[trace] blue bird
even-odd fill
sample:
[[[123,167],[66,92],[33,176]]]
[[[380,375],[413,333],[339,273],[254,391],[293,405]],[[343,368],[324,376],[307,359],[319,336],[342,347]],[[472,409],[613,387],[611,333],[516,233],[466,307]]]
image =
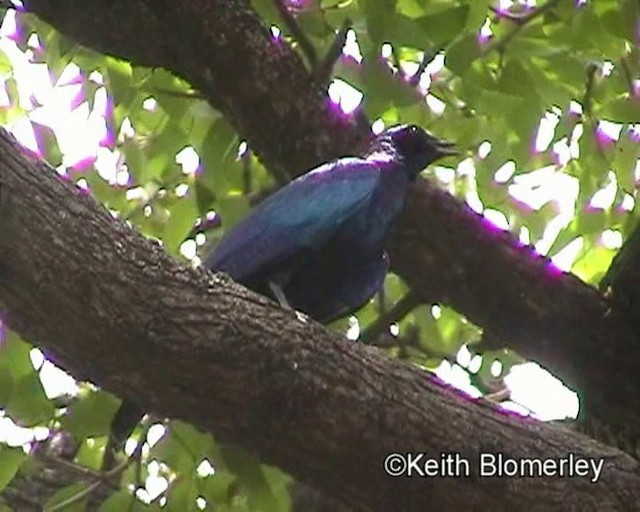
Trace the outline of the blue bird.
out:
[[[233,229],[229,232],[205,259],[204,266],[211,270],[225,272],[233,279],[256,292],[277,299],[281,304],[303,312],[320,322],[326,323],[355,311],[364,305],[382,286],[388,267],[388,259],[384,245],[394,221],[403,207],[408,186],[427,165],[444,156],[457,153],[449,142],[441,141],[415,125],[400,125],[386,130],[373,139],[362,157],[346,157],[321,165],[296,179],[261,203]]]
[[[236,281],[258,293],[277,299],[283,305],[303,312],[320,322],[326,323],[355,311],[365,304],[382,286],[388,267],[384,244],[393,223],[403,206],[407,187],[427,165],[444,156],[457,153],[450,143],[439,140],[416,126],[401,125],[388,129],[373,139],[362,157],[346,157],[321,165],[298,178],[265,200],[224,237],[204,261],[204,266],[212,270],[225,272]],[[111,422],[111,432],[103,461],[104,471],[115,465],[115,452],[120,450],[143,415],[143,409],[125,399]]]

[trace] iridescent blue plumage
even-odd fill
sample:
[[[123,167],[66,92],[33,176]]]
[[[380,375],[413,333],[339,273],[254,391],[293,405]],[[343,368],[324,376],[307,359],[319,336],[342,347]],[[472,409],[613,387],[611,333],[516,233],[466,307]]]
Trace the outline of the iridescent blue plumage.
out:
[[[440,141],[418,127],[402,125],[385,131],[373,140],[364,156],[343,158],[322,165],[295,180],[264,201],[223,238],[205,260],[204,265],[213,270],[226,272],[235,280],[259,293],[277,298],[321,322],[327,322],[359,309],[382,285],[388,266],[384,245],[391,226],[403,206],[407,186],[427,164],[452,152],[450,144]]]

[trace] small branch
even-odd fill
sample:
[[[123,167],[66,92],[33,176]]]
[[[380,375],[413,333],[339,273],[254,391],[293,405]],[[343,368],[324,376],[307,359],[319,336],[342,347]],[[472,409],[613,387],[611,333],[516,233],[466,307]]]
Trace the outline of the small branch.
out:
[[[132,460],[133,459],[129,458],[103,475],[102,477],[96,480],[83,489],[68,498],[49,508],[45,508],[45,512],[54,512],[65,509],[71,505],[79,502],[83,499],[87,497],[107,481],[108,481],[119,474],[131,464]]]
[[[252,173],[251,158],[252,153],[250,149],[247,149],[241,157],[243,168],[243,195],[247,196],[252,193],[253,187]]]
[[[594,63],[590,63],[587,68],[587,74],[585,86],[585,92],[582,99],[582,104],[584,113],[586,117],[591,118],[592,116],[592,101],[594,84],[595,80],[595,76],[598,70],[598,65]]]
[[[191,100],[205,100],[206,98],[200,93],[194,90],[188,91],[179,91],[161,87],[152,87],[149,91],[158,95],[162,95],[171,97],[175,98],[179,98]]]
[[[184,182],[185,176],[181,174],[174,179],[166,182],[156,181],[158,188],[150,194],[146,201],[138,203],[127,214],[123,216],[124,220],[128,221],[132,219],[134,215],[144,211],[147,206],[152,206],[154,201],[159,198],[160,195],[163,191],[166,192],[173,189]]]
[[[503,12],[496,13],[504,18],[508,19],[516,23],[513,29],[505,35],[502,39],[494,41],[486,46],[483,52],[485,55],[495,51],[502,53],[505,51],[507,45],[525,26],[555,7],[562,0],[549,0],[549,1],[527,13],[522,15],[510,14],[507,15]]]
[[[348,18],[346,18],[337,33],[331,45],[322,61],[314,69],[314,82],[324,88],[328,83],[335,64],[339,58],[345,45],[348,32],[352,25],[352,21]]]
[[[434,57],[438,52],[429,52],[431,53],[424,52],[423,56],[419,65],[414,75],[409,79],[409,83],[412,87],[416,87],[419,85],[420,79],[422,75],[425,71],[429,63]]]
[[[506,10],[504,10],[491,6],[488,8],[496,15],[495,19],[497,20],[506,19],[513,22],[517,24],[525,24],[528,20],[533,11],[529,11],[513,12]]]
[[[309,39],[303,31],[294,16],[289,11],[283,0],[274,0],[274,5],[288,30],[292,35],[299,45],[308,62],[310,69],[315,70],[318,66],[318,58],[315,48]]]
[[[61,462],[68,465],[72,465],[74,469],[81,471],[95,479],[92,483],[72,496],[45,510],[45,512],[55,512],[66,508],[73,504],[77,503],[95,491],[102,485],[110,482],[117,477],[134,462],[140,463],[142,455],[142,449],[151,425],[150,421],[146,423],[140,435],[139,440],[131,456],[111,469],[103,473],[98,473],[78,465],[61,460]]]
[[[404,79],[405,77],[404,71],[403,71],[399,55],[395,46],[391,44],[391,55],[393,62],[393,63],[397,69],[397,74]]]
[[[361,334],[358,341],[368,344],[377,345],[376,340],[382,336],[388,329],[389,325],[395,323],[403,318],[421,302],[417,293],[411,290],[403,297],[388,311],[381,315],[366,329]]]
[[[634,81],[629,64],[627,57],[624,56],[620,58],[620,64],[623,71],[624,77],[627,85],[628,91],[631,97],[636,97],[636,89],[634,85]]]

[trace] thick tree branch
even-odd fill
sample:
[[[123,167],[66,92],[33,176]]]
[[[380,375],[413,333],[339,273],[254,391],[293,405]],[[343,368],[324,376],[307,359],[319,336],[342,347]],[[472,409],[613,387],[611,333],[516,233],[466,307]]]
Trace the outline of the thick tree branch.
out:
[[[640,381],[635,378],[640,360],[640,351],[635,350],[639,339],[620,313],[610,313],[607,302],[594,290],[573,277],[553,269],[547,260],[520,246],[515,237],[495,229],[454,198],[424,182],[411,193],[409,205],[390,248],[392,266],[425,300],[440,301],[455,308],[497,339],[545,365],[582,394],[582,415],[596,424],[610,425],[614,436],[636,443],[640,436]],[[280,40],[274,40],[243,0],[174,2],[151,0],[58,0],[27,0],[27,7],[70,37],[92,48],[146,65],[163,66],[190,81],[209,101],[226,115],[269,167],[292,176],[336,155],[350,153],[367,134],[330,110],[324,92],[316,87],[298,56]]]
[[[374,348],[351,342],[311,321],[301,321],[296,315],[220,276],[185,267],[108,213],[87,194],[60,178],[53,170],[21,153],[12,137],[0,131],[0,315],[12,328],[44,349],[63,368],[164,415],[185,420],[280,467],[359,510],[424,510],[428,505],[440,509],[511,509],[529,501],[558,509],[568,502],[583,510],[594,504],[610,510],[640,500],[640,464],[629,456],[566,429],[498,412],[486,403],[464,399],[420,369],[388,358]],[[597,486],[587,478],[481,478],[475,469],[480,452],[501,452],[513,457],[566,457],[568,452],[607,460]],[[389,478],[382,469],[388,453],[418,451],[438,457],[440,453],[456,452],[470,461],[470,478]]]

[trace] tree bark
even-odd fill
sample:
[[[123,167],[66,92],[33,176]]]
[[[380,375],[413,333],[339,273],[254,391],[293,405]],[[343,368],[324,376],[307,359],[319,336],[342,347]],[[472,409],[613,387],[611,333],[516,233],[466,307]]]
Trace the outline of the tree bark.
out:
[[[377,349],[352,342],[237,285],[224,276],[186,267],[112,216],[84,192],[58,176],[54,170],[23,153],[10,135],[0,130],[0,313],[9,326],[42,348],[62,368],[163,415],[180,418],[215,434],[219,440],[240,446],[264,461],[278,466],[358,510],[412,510],[461,508],[509,510],[529,502],[560,509],[569,503],[581,511],[597,505],[612,510],[640,500],[640,467],[636,460],[614,448],[604,446],[570,430],[501,412],[486,402],[469,400],[414,366],[387,357]],[[477,470],[479,453],[502,453],[511,457],[543,459],[565,457],[570,452],[586,458],[605,458],[598,486],[586,478],[483,478]],[[417,451],[439,459],[441,453],[454,453],[469,461],[470,474],[465,478],[391,478],[382,470],[386,455]]]
[[[634,377],[640,364],[637,333],[623,311],[611,307],[597,291],[571,275],[559,271],[530,248],[522,247],[515,237],[492,226],[459,201],[424,181],[411,192],[409,204],[390,247],[392,268],[427,301],[440,302],[456,309],[485,330],[487,336],[546,366],[581,395],[581,417],[588,421],[590,430],[597,435],[607,432],[604,438],[635,452],[640,436],[640,381]],[[25,7],[79,43],[140,65],[162,66],[185,78],[228,118],[270,169],[280,175],[294,176],[329,158],[352,152],[366,136],[353,121],[338,115],[329,106],[325,93],[315,85],[299,57],[281,40],[274,39],[244,0],[202,0],[178,3],[153,0],[86,1],[82,0],[26,0]]]

